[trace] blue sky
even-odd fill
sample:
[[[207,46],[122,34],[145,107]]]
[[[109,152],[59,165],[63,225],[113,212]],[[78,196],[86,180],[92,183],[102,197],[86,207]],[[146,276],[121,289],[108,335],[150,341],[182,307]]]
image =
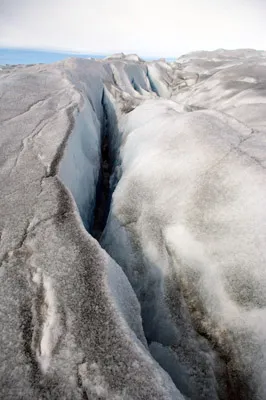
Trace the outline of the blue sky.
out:
[[[46,63],[50,63],[62,60],[69,57],[86,57],[84,58],[90,57],[101,58],[104,56],[98,55],[81,54],[77,53],[75,54],[71,53],[59,52],[43,51],[23,49],[12,49],[0,48],[0,65],[9,64],[25,64]]]
[[[35,49],[47,51],[47,57],[55,57],[51,52],[77,52],[88,54],[111,54],[116,52],[137,53],[143,57],[176,57],[188,52],[196,50],[212,50],[218,48],[250,48],[265,49],[266,37],[265,13],[266,9],[265,0],[163,0],[137,0],[131,1],[119,0],[0,0],[0,48],[8,48]],[[43,53],[38,55],[40,62],[44,56]],[[28,56],[35,58],[37,54]]]

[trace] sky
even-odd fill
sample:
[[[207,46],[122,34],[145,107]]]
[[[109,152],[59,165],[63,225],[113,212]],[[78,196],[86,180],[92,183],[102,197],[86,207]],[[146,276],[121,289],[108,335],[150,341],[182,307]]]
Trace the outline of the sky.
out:
[[[247,48],[266,49],[266,0],[260,0],[83,0],[0,0],[0,48],[10,48],[31,49],[67,52],[75,52],[106,55],[118,52],[131,53],[136,53],[143,57],[176,57],[194,50],[213,50],[219,48]]]
[[[85,54],[79,53],[50,51],[30,50],[26,49],[8,48],[0,48],[0,66],[6,64],[10,65],[23,64],[50,63],[58,61],[63,60],[70,57],[77,57],[86,58],[90,57],[99,58],[104,58],[104,55],[94,55],[86,53]]]

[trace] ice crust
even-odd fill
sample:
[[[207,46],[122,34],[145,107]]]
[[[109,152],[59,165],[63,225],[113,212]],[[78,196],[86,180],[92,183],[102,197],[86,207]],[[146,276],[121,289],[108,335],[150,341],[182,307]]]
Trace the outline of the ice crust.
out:
[[[0,355],[0,398],[7,399],[45,398],[50,399],[192,399],[265,399],[266,348],[265,199],[265,53],[249,50],[219,51],[191,53],[171,64],[164,61],[145,62],[135,55],[118,54],[102,61],[73,59],[49,65],[11,67],[0,70],[0,144],[1,148],[0,247],[0,322],[1,326]],[[101,186],[103,158],[102,145],[104,138],[108,140],[110,169],[109,187],[111,202],[107,223],[98,243],[91,235],[97,204],[97,192]]]

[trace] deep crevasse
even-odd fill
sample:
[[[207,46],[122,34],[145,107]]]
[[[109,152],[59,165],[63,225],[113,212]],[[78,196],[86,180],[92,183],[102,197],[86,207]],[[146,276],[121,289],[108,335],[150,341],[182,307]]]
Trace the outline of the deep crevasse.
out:
[[[191,235],[186,226],[179,223],[172,224],[173,215],[171,214],[169,229],[163,215],[168,210],[170,198],[178,199],[179,195],[173,191],[169,200],[167,193],[158,205],[160,212],[158,217],[152,193],[156,195],[165,184],[164,180],[158,181],[160,174],[167,177],[166,171],[171,171],[175,164],[172,154],[176,144],[171,144],[171,153],[167,143],[176,143],[176,134],[181,128],[188,136],[189,128],[182,128],[185,123],[192,127],[192,134],[195,138],[207,129],[211,122],[210,142],[215,138],[217,147],[220,132],[229,132],[220,139],[221,148],[213,152],[213,148],[206,142],[209,155],[202,156],[201,149],[194,155],[199,176],[201,168],[208,170],[210,164],[229,152],[232,146],[237,147],[241,140],[250,134],[250,130],[234,120],[221,114],[204,112],[182,117],[188,107],[166,100],[145,100],[145,104],[139,106],[143,101],[137,94],[132,98],[132,91],[142,86],[135,78],[125,77],[126,83],[115,81],[116,86],[105,87],[102,101],[112,163],[110,183],[110,192],[119,184],[115,191],[110,215],[101,240],[102,245],[125,272],[140,302],[143,328],[152,355],[169,374],[180,391],[191,399],[208,398],[235,398],[237,392],[242,397],[247,391],[243,382],[247,378],[242,370],[235,374],[235,369],[251,355],[243,353],[240,360],[234,359],[234,350],[231,346],[237,342],[230,343],[230,337],[223,338],[222,344],[219,334],[219,323],[208,309],[209,303],[202,304],[198,286],[189,288],[183,284],[183,274],[187,274],[186,267],[180,277],[177,268],[181,267],[177,261],[187,245],[194,255],[196,246],[200,246]],[[185,179],[192,184],[184,195],[187,203],[193,194],[193,178],[192,160],[188,165],[188,175]],[[148,81],[153,92],[157,79],[156,92],[170,96],[164,92],[157,71],[152,81],[147,71]],[[189,277],[192,272],[200,277],[202,273],[198,265],[207,263],[196,255],[197,265],[189,266]],[[184,243],[176,253],[169,231],[181,237]],[[206,321],[207,327],[194,316],[194,302],[198,303],[199,312]],[[174,179],[172,171],[167,173],[170,184],[179,188]],[[148,210],[138,211],[143,201],[147,201]],[[160,166],[164,153],[169,160],[166,165]],[[221,302],[223,294],[218,292],[216,302]],[[114,211],[120,201],[123,205],[121,210]],[[186,155],[192,152],[189,144],[184,153]],[[141,154],[150,161],[141,162]],[[128,110],[124,106],[125,102],[132,104]],[[231,322],[223,317],[230,330]],[[159,67],[154,66],[147,69],[152,70]],[[173,213],[176,205],[170,207]],[[117,194],[122,190],[122,198]],[[188,315],[192,312],[192,322]],[[240,324],[235,331],[242,329]],[[186,296],[188,289],[191,297]],[[247,377],[253,381],[256,377]],[[188,258],[188,265],[193,261]],[[169,81],[169,70],[166,77]],[[191,143],[195,140],[191,135]],[[176,171],[180,175],[177,164]],[[219,283],[223,291],[223,283]],[[204,290],[208,293],[208,285]],[[124,90],[121,96],[121,86]],[[159,146],[154,145],[158,140]],[[132,187],[130,181],[131,174],[132,178]],[[122,176],[126,173],[126,179]]]
[[[73,196],[58,182],[57,176],[48,173],[41,178],[41,187],[32,209],[20,214],[29,218],[19,249],[5,254],[1,295],[6,295],[5,307],[13,307],[13,320],[1,320],[8,339],[2,343],[8,355],[14,342],[22,361],[27,354],[27,361],[21,363],[11,389],[5,372],[2,379],[3,396],[12,393],[12,399],[17,397],[22,382],[26,397],[49,393],[54,398],[90,398],[179,399],[183,398],[200,399],[263,398],[265,393],[263,381],[264,360],[264,272],[262,266],[264,236],[263,219],[264,177],[262,153],[258,151],[262,133],[231,118],[243,114],[244,95],[240,93],[239,107],[219,100],[217,86],[227,72],[198,61],[171,66],[162,61],[146,66],[143,61],[122,59],[100,62],[81,60],[70,60],[42,72],[50,79],[63,73],[65,81],[57,104],[68,104],[67,96],[75,92],[74,126],[68,138],[57,170],[58,176]],[[29,183],[35,182],[30,174],[49,168],[49,162],[56,147],[54,142],[65,128],[63,116],[59,112],[49,126],[26,140],[14,168],[28,167]],[[109,145],[109,189],[113,195],[109,217],[100,241],[112,260],[80,225],[80,216],[87,231],[92,229],[95,212],[97,187],[101,179],[101,145],[105,132]],[[20,325],[16,323],[15,293],[29,322],[20,341]],[[206,107],[221,110],[187,112]],[[33,66],[27,74],[40,78]],[[8,365],[1,363],[8,372],[13,359],[10,355]],[[158,99],[154,92],[174,100]],[[15,86],[15,74],[7,79]],[[18,291],[16,284],[19,273],[21,283]],[[177,389],[163,369],[169,373]],[[1,238],[8,237],[6,229]],[[251,85],[250,79],[244,84]]]

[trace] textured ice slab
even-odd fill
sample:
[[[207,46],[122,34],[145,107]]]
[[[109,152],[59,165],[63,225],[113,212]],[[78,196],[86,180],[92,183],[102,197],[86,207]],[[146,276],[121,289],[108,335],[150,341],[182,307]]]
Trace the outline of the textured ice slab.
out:
[[[196,399],[262,399],[266,398],[265,373],[266,368],[265,331],[265,153],[265,53],[248,50],[199,52],[185,56],[171,64],[162,60],[146,63],[135,55],[118,54],[102,61],[71,59],[51,65],[8,67],[0,71],[0,327],[0,397],[4,399],[46,398],[51,399]],[[109,148],[109,196],[112,201],[108,221],[99,243],[90,235],[98,207],[97,200],[106,168],[104,142]]]
[[[182,71],[198,72],[198,83],[192,87],[184,87],[180,92],[176,93],[175,100],[198,107],[217,109],[225,112],[246,123],[247,125],[256,129],[265,129],[265,101],[266,61],[266,52],[260,52],[252,50],[243,50],[229,51],[222,50],[214,52],[202,52],[192,53],[183,57],[177,61],[182,61]]]
[[[80,60],[70,60],[50,66],[37,66],[6,70],[0,75],[1,163],[1,244],[0,323],[1,327],[0,354],[0,398],[5,399],[47,398],[52,399],[157,399],[183,399],[167,374],[151,356],[143,331],[139,304],[135,294],[122,270],[87,232],[83,226],[89,227],[92,222],[96,188],[99,172],[101,132],[104,119],[102,101],[104,83],[114,83],[111,64]],[[125,71],[120,80],[125,80],[124,90],[132,91],[131,78]],[[125,65],[145,79],[145,67]],[[135,74],[134,79],[139,86],[143,85]]]
[[[232,395],[257,399],[265,397],[264,373],[266,366],[265,338],[266,310],[266,275],[264,266],[266,261],[265,243],[266,239],[265,219],[266,171],[250,154],[259,143],[249,141],[254,132],[231,117],[219,112],[208,110],[182,113],[174,102],[154,100],[139,106],[124,119],[121,128],[123,145],[120,149],[122,176],[113,195],[113,202],[107,225],[101,243],[111,256],[123,267],[141,304],[144,330],[154,357],[167,370],[181,392],[190,398],[197,399],[228,398]],[[207,337],[210,342],[205,341],[202,336]]]

